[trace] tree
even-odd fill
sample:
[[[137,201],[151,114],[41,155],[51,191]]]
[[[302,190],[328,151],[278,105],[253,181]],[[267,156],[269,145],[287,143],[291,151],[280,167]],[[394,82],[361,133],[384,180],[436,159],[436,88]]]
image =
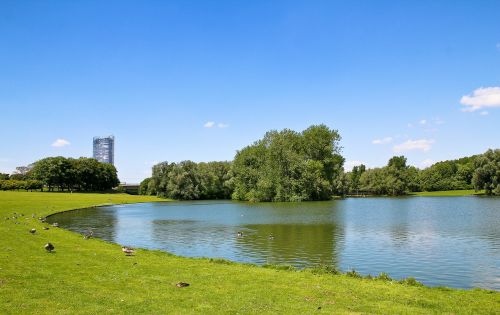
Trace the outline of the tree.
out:
[[[300,133],[287,129],[280,131],[268,131],[262,139],[238,151],[233,162],[232,173],[234,177],[231,183],[234,187],[233,199],[255,201],[290,201],[313,200],[326,200],[331,198],[337,186],[337,178],[341,176],[344,159],[340,154],[340,148],[338,144],[340,136],[336,130],[332,130],[324,125],[312,126]]]
[[[150,195],[148,190],[149,186],[150,183],[152,179],[151,178],[147,178],[142,181],[141,182],[139,188],[139,194],[142,195]]]
[[[352,170],[349,175],[350,190],[354,193],[359,194],[360,184],[360,178],[362,174],[366,171],[366,166],[362,164],[358,166],[354,166]]]
[[[30,173],[33,178],[40,181],[52,191],[57,186],[61,191],[68,190],[101,191],[105,191],[117,186],[119,182],[116,169],[113,165],[106,163],[101,163],[94,159],[90,158],[82,158],[76,159],[60,157],[50,157],[35,162],[33,168]]]
[[[491,148],[481,156],[476,159],[474,163],[475,169],[472,180],[474,186],[476,190],[484,189],[487,195],[500,195],[500,149],[491,150]]]

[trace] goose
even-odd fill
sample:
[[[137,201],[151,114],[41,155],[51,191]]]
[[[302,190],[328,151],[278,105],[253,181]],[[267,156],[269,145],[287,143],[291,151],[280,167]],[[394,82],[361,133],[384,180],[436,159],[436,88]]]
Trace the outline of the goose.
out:
[[[127,256],[131,256],[135,251],[134,249],[127,247],[123,246],[122,249],[122,250]]]
[[[84,236],[84,239],[88,239],[92,237],[93,236],[93,232],[90,228],[87,232],[85,232],[83,236]]]
[[[55,248],[51,243],[47,243],[44,247],[49,253],[53,251]]]

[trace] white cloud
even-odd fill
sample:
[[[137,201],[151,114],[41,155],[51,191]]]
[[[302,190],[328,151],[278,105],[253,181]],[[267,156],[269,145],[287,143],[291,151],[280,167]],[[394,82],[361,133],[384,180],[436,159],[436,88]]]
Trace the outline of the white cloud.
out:
[[[211,121],[209,121],[205,123],[204,126],[206,128],[211,128],[215,126],[215,122]]]
[[[427,120],[423,119],[418,122],[423,125],[427,124]]]
[[[372,144],[387,144],[392,142],[393,140],[393,138],[391,137],[387,137],[380,139],[376,139],[372,141]]]
[[[460,100],[461,104],[467,106],[461,110],[467,112],[471,112],[485,108],[489,108],[500,107],[500,87],[490,87],[482,88],[482,87],[473,91],[473,93],[468,95],[463,96]]]
[[[344,169],[347,171],[351,171],[354,166],[358,166],[362,164],[366,165],[366,163],[356,160],[352,160],[354,161],[346,161],[344,164]]]
[[[217,125],[219,128],[226,128],[230,126],[228,124],[220,123]]]
[[[479,114],[483,116],[485,116],[489,114],[489,112],[487,111],[481,111]]]
[[[70,143],[68,140],[62,139],[58,139],[52,143],[51,146],[54,147],[63,147],[71,144]]]
[[[417,150],[428,151],[431,149],[432,145],[435,141],[431,139],[420,139],[418,140],[408,140],[400,144],[394,146],[393,149],[394,152],[401,152],[413,150]]]
[[[435,163],[434,160],[430,159],[426,159],[424,160],[420,163],[420,167],[422,168],[426,168],[429,167]]]

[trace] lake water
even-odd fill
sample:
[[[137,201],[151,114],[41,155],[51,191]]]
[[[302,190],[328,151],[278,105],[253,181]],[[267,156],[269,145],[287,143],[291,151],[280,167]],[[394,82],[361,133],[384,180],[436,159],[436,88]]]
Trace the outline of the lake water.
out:
[[[261,264],[290,264],[300,268],[320,264],[331,264],[343,271],[354,269],[364,275],[385,272],[394,278],[413,277],[427,285],[466,288],[477,287],[500,290],[500,198],[474,197],[407,197],[403,198],[356,198],[323,202],[285,203],[259,203],[255,204],[224,201],[175,202],[122,205],[85,209],[57,214],[49,218],[49,222],[58,222],[61,227],[78,232],[83,232],[90,228],[94,228],[94,236],[119,244],[152,249],[161,249],[181,256],[200,257],[219,257],[234,261]],[[242,238],[236,235],[242,231]]]

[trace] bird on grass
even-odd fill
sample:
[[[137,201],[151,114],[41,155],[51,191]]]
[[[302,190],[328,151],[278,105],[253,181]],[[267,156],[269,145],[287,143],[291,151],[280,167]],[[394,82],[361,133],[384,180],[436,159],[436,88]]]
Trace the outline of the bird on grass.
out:
[[[237,237],[243,237],[243,232],[239,231],[237,234]]]
[[[189,283],[182,282],[178,282],[176,285],[176,287],[181,288],[186,287],[190,285]]]
[[[49,227],[43,227],[44,230],[49,230]]]
[[[93,232],[90,228],[88,231],[83,234],[84,239],[88,239],[92,237],[93,236]]]
[[[56,222],[55,222],[51,225],[54,227],[59,227],[59,224]]]
[[[30,231],[31,234],[35,234],[36,233],[36,229],[32,228]]]
[[[135,251],[133,248],[123,246],[122,249],[122,250],[126,255],[127,256],[132,256]]]
[[[44,247],[49,253],[53,251],[55,248],[51,243],[47,243]]]

